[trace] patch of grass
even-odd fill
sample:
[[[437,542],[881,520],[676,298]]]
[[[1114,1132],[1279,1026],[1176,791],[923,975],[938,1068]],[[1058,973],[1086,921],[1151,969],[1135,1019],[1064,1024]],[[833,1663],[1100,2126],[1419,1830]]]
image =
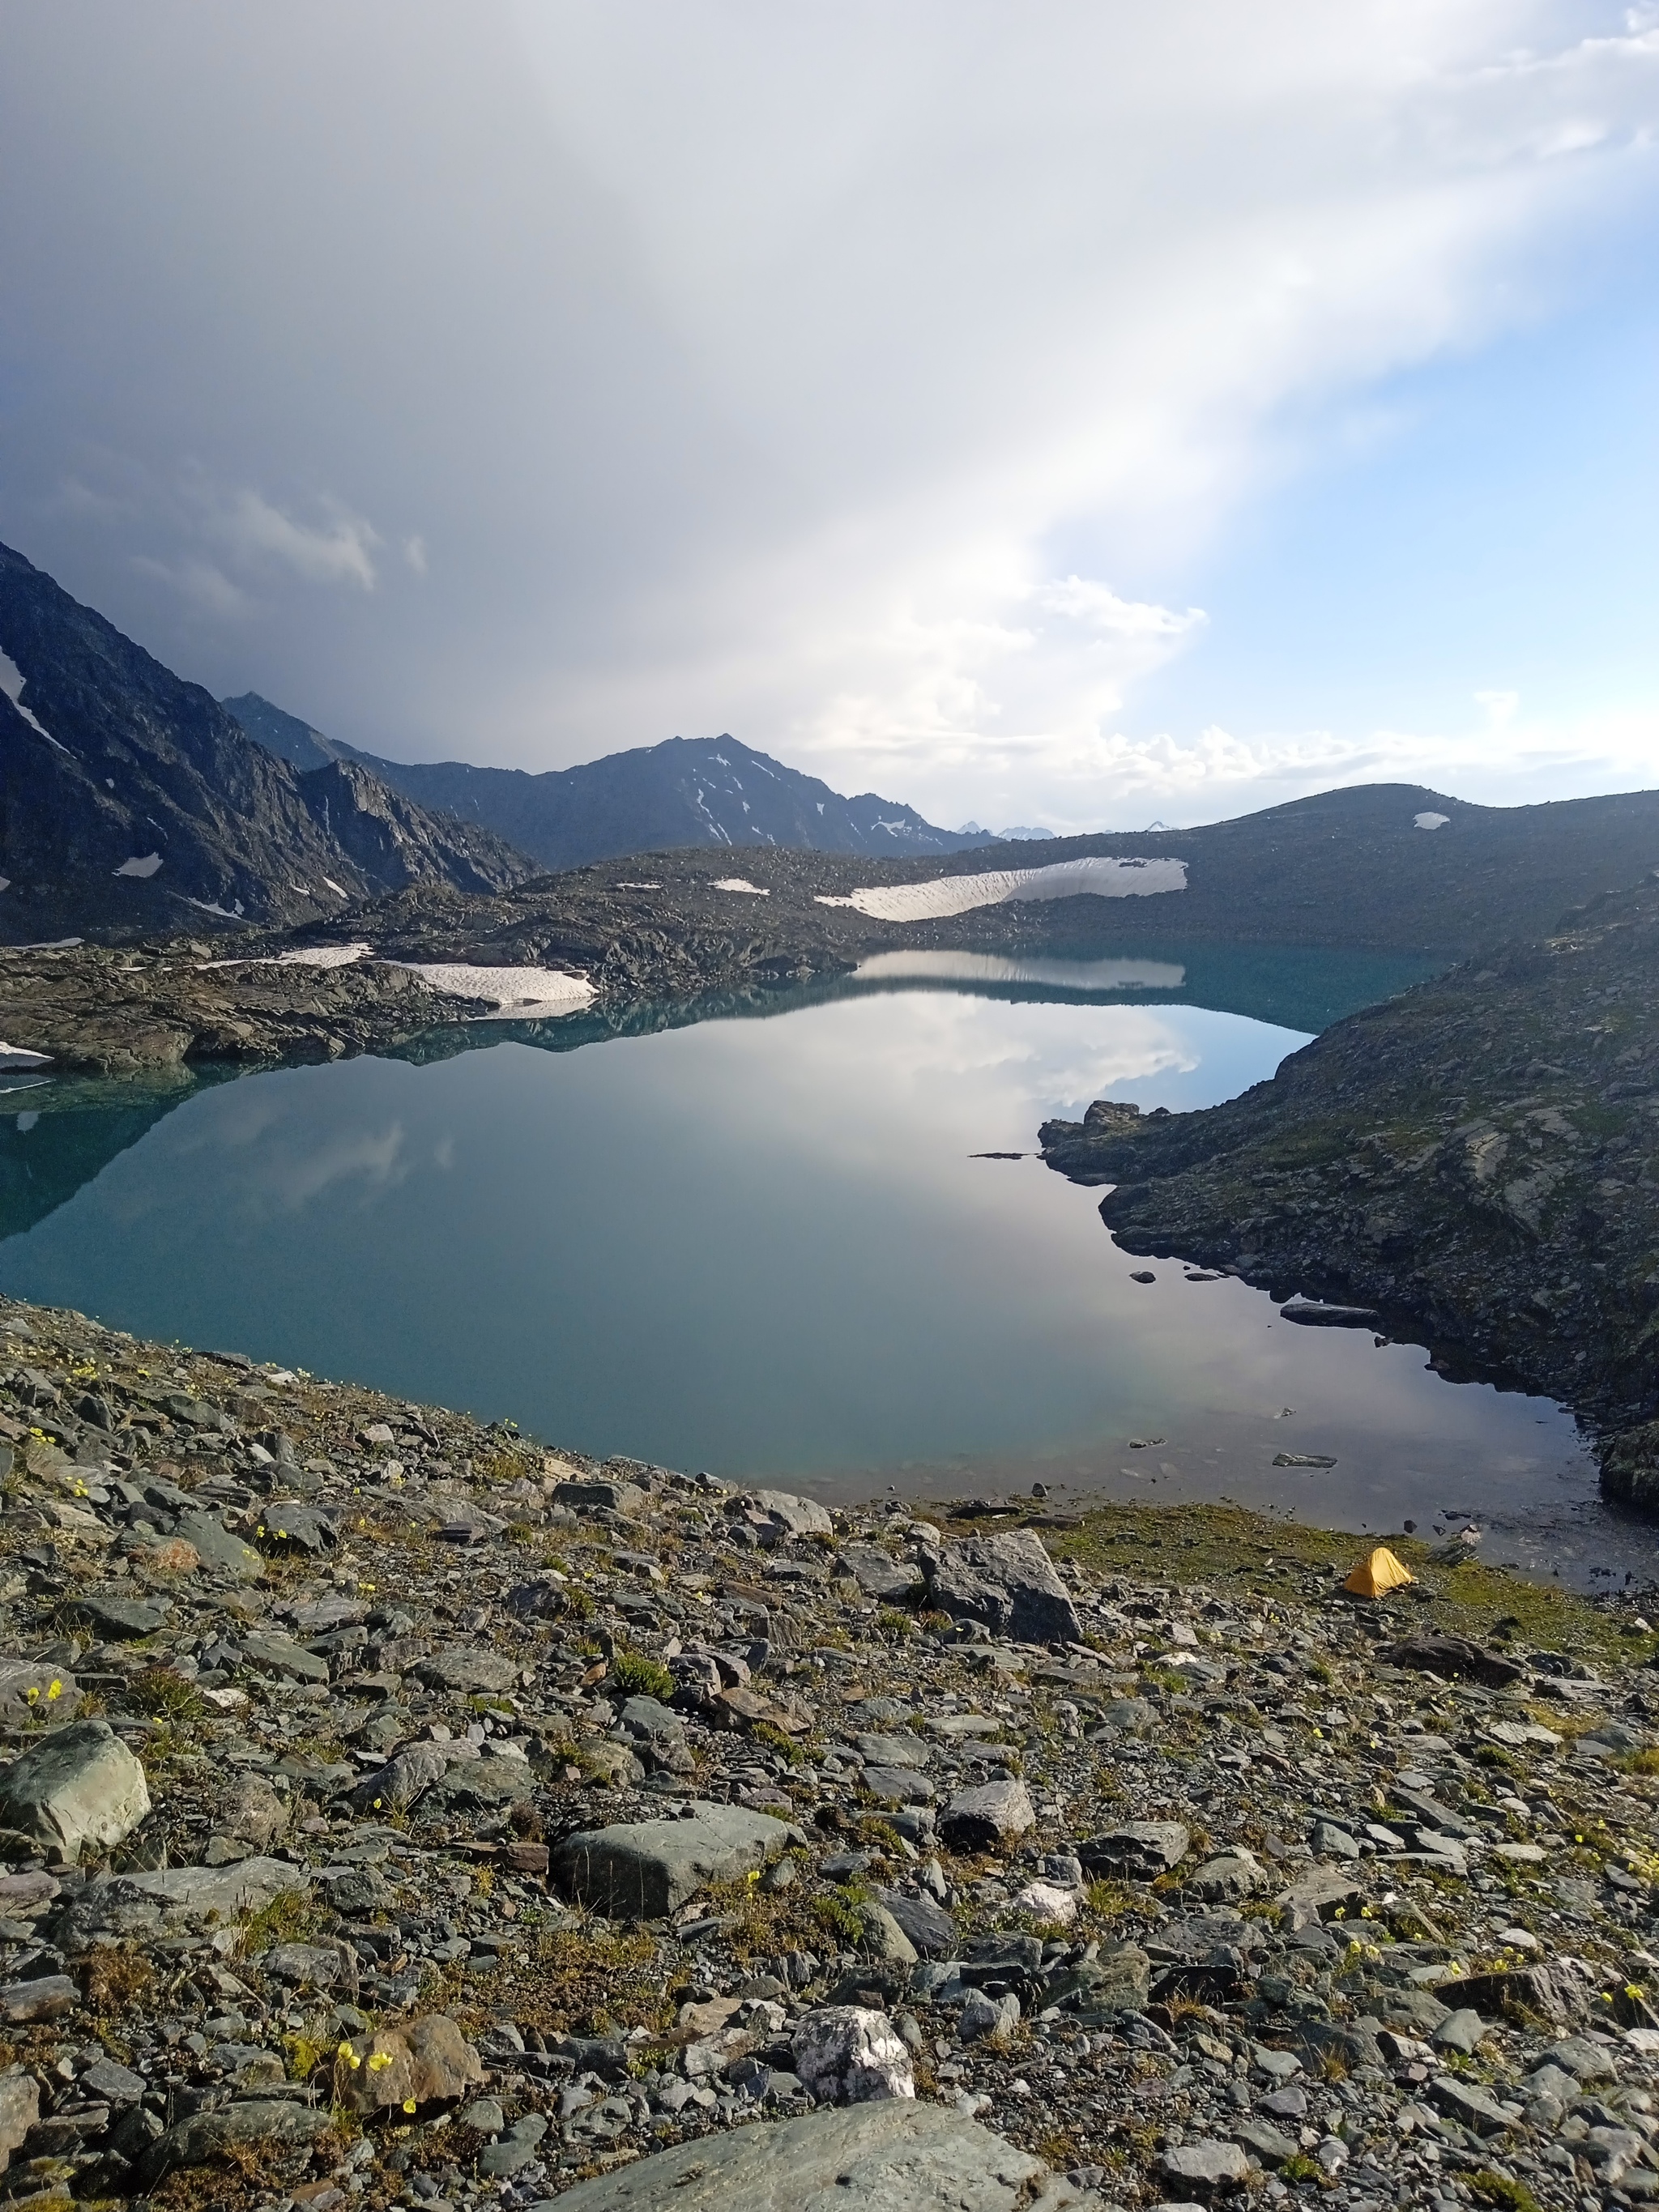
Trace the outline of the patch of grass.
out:
[[[1324,2179],[1323,2171],[1313,2159],[1298,2151],[1281,2164],[1278,2170],[1279,2179],[1293,2185],[1319,2182]]]
[[[133,1946],[123,1944],[94,1949],[87,1969],[85,1984],[85,2008],[94,2016],[118,2016],[149,2007],[155,1987],[155,1972],[149,1960]]]
[[[1238,1506],[1195,1502],[1160,1505],[1125,1499],[1088,1512],[1078,1528],[1045,1532],[1052,1554],[1108,1577],[1128,1573],[1180,1587],[1201,1581],[1251,1593],[1266,1605],[1298,1592],[1278,1571],[1316,1578],[1322,1593],[1337,1589],[1331,1564],[1354,1562],[1378,1541],[1386,1542],[1419,1579],[1414,1589],[1385,1601],[1352,1608],[1399,1627],[1425,1626],[1486,1643],[1500,1625],[1525,1647],[1575,1652],[1605,1670],[1640,1665],[1659,1648],[1659,1638],[1629,1638],[1617,1619],[1573,1591],[1538,1583],[1474,1559],[1448,1570],[1435,1559],[1435,1543],[1402,1534],[1359,1534],[1272,1518]]]
[[[305,1941],[319,1929],[325,1909],[303,1891],[296,1889],[282,1892],[247,1921],[242,1931],[240,1948],[244,1956],[283,1943]]]
[[[916,1620],[908,1613],[890,1607],[884,1607],[878,1612],[875,1624],[876,1633],[886,1642],[896,1644],[902,1643],[915,1637],[917,1632]]]
[[[1622,1762],[1626,1771],[1638,1775],[1659,1775],[1659,1748],[1647,1748],[1631,1754]]]
[[[1477,2203],[1499,2209],[1499,2212],[1539,2212],[1537,2200],[1528,2188],[1518,2180],[1500,2175],[1488,2169],[1482,2169],[1466,2176],[1468,2187]]]
[[[668,1668],[643,1654],[628,1650],[617,1650],[611,1662],[611,1674],[619,1688],[629,1694],[645,1695],[665,1703],[674,1695],[675,1680]]]
[[[175,1724],[190,1725],[205,1718],[209,1707],[194,1684],[167,1665],[149,1665],[128,1682],[122,1693],[123,1701],[130,1709]]]

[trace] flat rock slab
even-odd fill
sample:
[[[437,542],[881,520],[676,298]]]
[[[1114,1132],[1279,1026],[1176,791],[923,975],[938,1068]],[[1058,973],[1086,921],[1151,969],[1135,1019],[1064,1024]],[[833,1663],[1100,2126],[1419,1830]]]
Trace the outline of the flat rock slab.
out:
[[[457,1647],[447,1647],[416,1662],[410,1670],[428,1689],[466,1693],[503,1692],[518,1679],[519,1668],[514,1662],[496,1654]]]
[[[143,1766],[104,1720],[78,1721],[53,1731],[23,1753],[0,1778],[0,1824],[31,1838],[72,1864],[86,1844],[111,1847],[133,1832],[152,1809]]]
[[[902,2100],[827,2109],[774,2126],[761,2123],[688,2142],[578,2185],[560,2199],[561,2212],[1017,2212],[1045,2175],[1041,2160],[939,2106]]]
[[[744,1808],[693,1801],[690,1817],[624,1824],[572,1835],[559,1846],[552,1861],[557,1878],[568,1894],[611,1917],[654,1919],[673,1911],[699,1891],[757,1869],[781,1851],[793,1832],[785,1823]]]
[[[285,2148],[313,2142],[330,2128],[332,2118],[327,2107],[315,2107],[283,2098],[250,2099],[212,2112],[195,2116],[170,2129],[154,2143],[143,2160],[141,2169],[145,2183],[153,2185],[176,2169],[216,2165],[238,2147]]]
[[[63,1610],[70,1624],[92,1629],[106,1641],[138,1640],[155,1634],[165,1625],[173,1608],[167,1601],[143,1601],[90,1592],[73,1600]]]

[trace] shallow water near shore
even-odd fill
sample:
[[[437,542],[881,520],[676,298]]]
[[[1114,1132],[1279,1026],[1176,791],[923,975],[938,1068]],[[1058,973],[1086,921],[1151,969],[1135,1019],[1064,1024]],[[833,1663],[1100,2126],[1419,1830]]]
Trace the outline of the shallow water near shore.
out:
[[[1038,1122],[1105,1095],[1188,1110],[1263,1079],[1306,1034],[1196,998],[1180,959],[994,962],[950,955],[890,959],[847,984],[727,1009],[724,1018],[575,1023],[443,1034],[407,1054],[135,1093],[102,1085],[47,1107],[40,1091],[0,1100],[0,1282],[13,1295],[80,1308],[138,1333],[246,1353],[517,1421],[547,1441],[850,1498],[889,1487],[922,1497],[1049,1486],[1055,1497],[1224,1498],[1352,1529],[1482,1524],[1482,1556],[1582,1582],[1596,1568],[1650,1572],[1651,1538],[1600,1507],[1591,1461],[1560,1407],[1432,1374],[1421,1348],[1285,1323],[1264,1293],[1119,1253],[1096,1213],[1097,1194],[1066,1183],[1033,1157]],[[1239,997],[1322,1005],[1377,989],[1382,973],[1271,975],[1257,953]],[[1334,1458],[1332,1468],[1274,1468],[1279,1454]]]

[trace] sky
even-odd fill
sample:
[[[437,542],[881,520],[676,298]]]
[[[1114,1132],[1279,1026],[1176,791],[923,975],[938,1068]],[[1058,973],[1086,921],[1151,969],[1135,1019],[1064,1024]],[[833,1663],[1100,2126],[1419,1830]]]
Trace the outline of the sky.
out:
[[[222,695],[253,688],[332,734],[391,757],[554,768],[670,736],[727,732],[849,791],[876,789],[942,822],[1123,829],[1218,819],[1339,783],[1399,779],[1497,805],[1659,784],[1659,9],[1553,0],[353,0],[213,9],[195,0],[0,0],[0,535],[183,674]]]

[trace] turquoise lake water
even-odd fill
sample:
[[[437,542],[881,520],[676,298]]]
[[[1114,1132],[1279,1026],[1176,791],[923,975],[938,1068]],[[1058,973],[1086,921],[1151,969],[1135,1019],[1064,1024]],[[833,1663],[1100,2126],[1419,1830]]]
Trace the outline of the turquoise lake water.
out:
[[[1229,1097],[1268,1075],[1316,1024],[1422,971],[1398,960],[1176,952],[1067,963],[906,955],[846,983],[769,1000],[434,1036],[404,1054],[150,1089],[60,1083],[0,1097],[0,1286],[144,1334],[225,1348],[515,1420],[550,1443],[835,1494],[985,1492],[1042,1480],[1070,1495],[1225,1496],[1358,1529],[1474,1513],[1492,1554],[1543,1566],[1618,1557],[1619,1532],[1594,1502],[1594,1474],[1569,1417],[1551,1404],[1434,1376],[1420,1348],[1285,1324],[1267,1297],[1231,1279],[1193,1285],[1173,1261],[1138,1285],[1085,1191],[1027,1158],[971,1157],[1034,1151],[1038,1123],[1105,1095],[1182,1111]],[[1284,1450],[1334,1456],[1333,1471],[1273,1468]]]

